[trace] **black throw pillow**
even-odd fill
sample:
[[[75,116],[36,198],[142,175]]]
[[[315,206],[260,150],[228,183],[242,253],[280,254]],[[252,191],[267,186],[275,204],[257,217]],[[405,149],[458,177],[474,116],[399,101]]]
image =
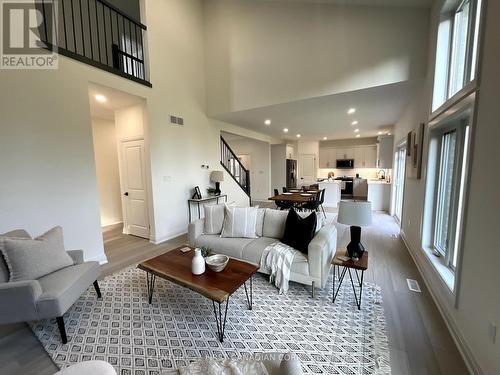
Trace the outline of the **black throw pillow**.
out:
[[[292,207],[287,216],[284,235],[281,242],[298,250],[305,254],[308,254],[308,246],[315,234],[317,222],[317,216],[315,212],[313,212],[308,216],[304,218],[298,215]]]

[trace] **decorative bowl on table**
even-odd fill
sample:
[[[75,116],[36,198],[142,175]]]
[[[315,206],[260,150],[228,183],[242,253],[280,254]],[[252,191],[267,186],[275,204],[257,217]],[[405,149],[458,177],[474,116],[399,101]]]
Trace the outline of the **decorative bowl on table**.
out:
[[[225,255],[220,254],[216,254],[216,255],[209,256],[205,258],[205,262],[210,269],[215,272],[220,272],[224,270],[228,263],[229,259],[229,257]]]

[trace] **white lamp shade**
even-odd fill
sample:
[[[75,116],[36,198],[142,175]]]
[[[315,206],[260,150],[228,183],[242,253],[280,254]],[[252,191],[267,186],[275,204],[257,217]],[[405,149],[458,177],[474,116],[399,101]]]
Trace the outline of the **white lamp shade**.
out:
[[[223,171],[212,171],[210,177],[210,181],[213,182],[220,182],[224,181],[224,175]]]
[[[366,226],[372,224],[372,215],[371,202],[361,201],[339,201],[339,211],[337,221],[342,224],[356,226]]]

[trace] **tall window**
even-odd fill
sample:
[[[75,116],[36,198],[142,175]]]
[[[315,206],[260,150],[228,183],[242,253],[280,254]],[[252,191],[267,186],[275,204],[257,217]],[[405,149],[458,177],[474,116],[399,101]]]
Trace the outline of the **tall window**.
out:
[[[436,255],[442,256],[445,265],[454,270],[457,265],[459,243],[462,226],[461,220],[463,208],[463,198],[465,190],[469,137],[469,112],[459,117],[448,121],[431,130],[431,139],[432,145],[430,149],[429,170],[434,174],[429,181],[428,191],[432,192],[432,203],[433,209],[432,222],[432,234],[431,245]]]
[[[438,108],[451,98],[475,78],[477,60],[480,18],[482,0],[456,0],[454,6],[446,10],[442,13],[438,33],[436,56],[436,63],[433,102],[433,110]]]
[[[397,149],[395,156],[395,167],[394,190],[394,215],[401,224],[402,217],[403,201],[404,186],[405,176],[406,154],[406,146],[402,146]]]

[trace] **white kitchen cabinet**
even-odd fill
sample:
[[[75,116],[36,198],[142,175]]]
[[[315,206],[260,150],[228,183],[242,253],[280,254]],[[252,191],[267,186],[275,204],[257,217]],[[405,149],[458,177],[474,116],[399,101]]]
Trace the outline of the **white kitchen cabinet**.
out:
[[[335,168],[336,166],[336,161],[337,157],[335,148],[320,148],[319,151],[319,168]]]
[[[393,158],[394,140],[394,136],[383,136],[379,137],[378,146],[378,160],[377,167],[384,169],[388,169],[392,168]]]
[[[354,148],[337,148],[336,151],[336,159],[354,159]]]
[[[370,146],[365,146],[364,149],[364,167],[367,168],[373,168],[377,167],[377,147],[376,145],[372,145]]]
[[[354,158],[355,168],[375,168],[377,161],[377,145],[367,145],[365,146],[359,146],[354,148]]]
[[[368,181],[368,201],[371,202],[372,210],[377,211],[385,211],[389,212],[390,206],[391,184],[382,182],[374,182]]]

